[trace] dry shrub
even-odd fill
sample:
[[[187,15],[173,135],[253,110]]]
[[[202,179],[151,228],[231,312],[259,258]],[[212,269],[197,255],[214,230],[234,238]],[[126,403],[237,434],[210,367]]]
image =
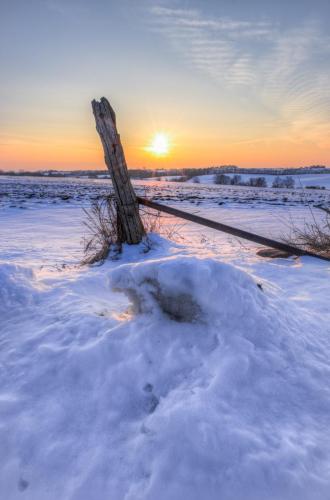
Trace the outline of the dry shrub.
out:
[[[313,223],[306,223],[302,229],[294,227],[292,229],[292,236],[286,239],[288,242],[304,250],[319,254],[330,258],[330,216],[328,215],[323,223],[318,221],[313,217]]]
[[[160,233],[161,231],[161,215],[159,211],[146,209],[146,208],[140,205],[140,212],[142,220],[146,233],[146,234],[151,233]]]
[[[84,210],[86,217],[84,224],[88,231],[88,236],[84,238],[83,242],[84,248],[84,256],[81,262],[82,265],[101,264],[109,257],[116,259],[122,250],[120,227],[118,223],[116,203],[113,196],[107,196],[95,201],[90,208]],[[153,240],[149,237],[150,233],[157,233],[169,239],[175,240],[179,239],[179,226],[178,224],[167,227],[161,223],[164,216],[158,211],[140,206],[140,211],[146,234],[142,242],[147,253],[153,246]]]
[[[184,223],[172,222],[177,219],[172,216],[163,213],[158,210],[147,207],[140,204],[139,209],[140,213],[146,233],[146,236],[143,243],[144,243],[148,251],[152,246],[152,242],[148,236],[151,233],[156,233],[167,239],[177,242],[181,241],[185,238],[181,235],[181,230],[186,224]],[[142,193],[142,197],[151,201],[154,199],[149,194],[146,187]],[[169,225],[166,223],[169,219],[171,221]]]
[[[185,225],[185,223],[171,223],[170,225],[166,225],[166,221],[170,219],[172,222],[173,217],[169,215],[163,215],[160,211],[153,209],[147,208],[140,204],[140,212],[146,233],[146,236],[143,242],[148,250],[152,247],[152,242],[148,236],[151,233],[156,233],[167,239],[177,242],[181,241],[185,238],[181,235],[181,230]]]
[[[85,237],[83,242],[84,246],[84,257],[81,264],[89,264],[102,263],[109,255],[112,251],[114,257],[121,252],[121,244],[119,234],[119,229],[117,215],[116,205],[113,197],[109,196],[96,201],[92,205],[89,209],[83,209],[86,216],[84,223],[89,233],[88,237]]]

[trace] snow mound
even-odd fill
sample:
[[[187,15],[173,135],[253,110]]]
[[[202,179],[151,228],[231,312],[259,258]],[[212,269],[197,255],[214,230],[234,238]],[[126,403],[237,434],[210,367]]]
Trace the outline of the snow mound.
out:
[[[317,330],[307,315],[260,289],[252,278],[241,270],[217,261],[176,255],[147,261],[121,264],[110,262],[53,285],[26,314],[2,335],[3,348],[0,352],[1,385],[0,390],[0,481],[2,498],[36,500],[101,500],[105,498],[120,500],[220,500],[327,500],[329,489],[330,437],[329,337]],[[9,304],[27,300],[32,289],[32,275],[22,269],[9,268],[1,275],[10,296]],[[136,315],[125,314],[126,301],[110,287],[128,294],[134,304]],[[112,315],[110,308],[117,312],[123,304],[123,314]]]
[[[328,461],[322,451],[327,431],[322,415],[325,407],[330,408],[330,403],[323,400],[317,387],[330,371],[326,364],[326,357],[314,345],[312,354],[308,352],[310,326],[306,319],[297,320],[295,311],[267,296],[248,274],[232,266],[209,259],[176,256],[152,261],[123,265],[111,273],[110,284],[130,297],[138,314],[131,320],[130,351],[133,356],[130,368],[137,362],[142,364],[131,381],[131,389],[150,387],[150,410],[145,412],[137,444],[139,452],[145,459],[141,465],[145,475],[133,488],[127,498],[174,500],[182,498],[217,500],[221,498],[236,499],[325,499]],[[141,393],[135,403],[142,408],[143,400]]]
[[[238,319],[257,314],[265,304],[265,298],[262,292],[250,276],[234,267],[211,259],[200,259],[193,257],[174,257],[156,260],[123,265],[113,272],[110,279],[112,287],[116,290],[125,292],[132,301],[135,312],[152,313],[161,311],[178,321],[204,321],[210,323],[220,322],[229,317]]]
[[[11,264],[0,264],[0,313],[3,314],[10,309],[21,306],[26,306],[33,303],[33,298],[35,294],[34,288],[32,287],[31,282],[34,276],[32,270],[22,266]]]

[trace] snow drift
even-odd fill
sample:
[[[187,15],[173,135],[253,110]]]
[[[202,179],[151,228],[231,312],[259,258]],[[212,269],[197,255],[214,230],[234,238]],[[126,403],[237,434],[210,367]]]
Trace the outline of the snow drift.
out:
[[[214,260],[176,256],[131,263],[109,263],[40,293],[32,314],[25,318],[28,327],[23,335],[16,322],[3,336],[4,348],[1,353],[2,379],[0,398],[1,423],[0,478],[2,497],[8,500],[22,498],[34,500],[69,499],[163,500],[188,498],[192,500],[259,500],[327,499],[330,484],[329,471],[330,378],[328,359],[330,348],[327,336],[317,330],[316,323],[291,304],[286,303],[268,291],[267,282],[261,289],[253,279],[241,270]],[[102,290],[102,303],[116,304],[124,291],[132,305],[129,315],[123,308],[118,317],[98,308],[97,287]],[[5,286],[17,278],[15,269],[5,275]]]
[[[21,308],[33,302],[34,292],[31,282],[33,278],[33,273],[31,269],[21,266],[13,264],[1,264],[0,269],[0,314],[5,315],[6,311],[16,308]]]
[[[135,311],[139,312],[152,313],[157,309],[161,310],[173,319],[181,321],[191,321],[198,320],[210,323],[219,322],[223,317],[232,318],[239,318],[254,314],[261,310],[264,300],[259,288],[249,276],[229,265],[220,263],[210,259],[203,260],[191,257],[172,258],[135,264],[125,264],[111,274],[111,284],[115,289],[126,292],[133,303]]]

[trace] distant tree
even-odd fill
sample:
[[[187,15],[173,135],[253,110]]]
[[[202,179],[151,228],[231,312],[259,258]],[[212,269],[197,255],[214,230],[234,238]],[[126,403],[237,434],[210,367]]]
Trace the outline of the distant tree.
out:
[[[217,184],[222,185],[226,185],[231,184],[231,179],[229,175],[224,175],[226,174],[219,173],[214,176],[214,183]]]
[[[285,186],[286,188],[293,189],[295,185],[295,181],[293,177],[291,176],[286,176],[284,180],[285,180]]]
[[[267,187],[267,183],[265,177],[257,177],[253,178],[250,178],[249,181],[248,185],[255,187]]]
[[[291,176],[279,177],[281,176],[276,176],[272,184],[272,187],[275,188],[284,188],[293,189],[295,185],[295,181],[293,177]]]
[[[241,185],[242,183],[242,179],[241,175],[235,174],[231,179],[231,184],[234,185]]]
[[[281,178],[278,176],[277,175],[273,181],[272,186],[274,188],[280,188],[281,186]]]

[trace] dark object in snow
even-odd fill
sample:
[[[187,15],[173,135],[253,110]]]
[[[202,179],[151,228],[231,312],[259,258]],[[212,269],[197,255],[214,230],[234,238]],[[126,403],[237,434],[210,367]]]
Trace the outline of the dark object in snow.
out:
[[[22,478],[20,478],[18,482],[18,487],[19,491],[23,491],[27,489],[29,485],[29,482],[26,480]]]
[[[153,394],[152,393],[146,402],[145,407],[145,411],[146,409],[147,413],[152,414],[158,406],[159,402],[158,398]]]
[[[153,394],[153,385],[149,383],[147,383],[143,388],[144,392],[148,395],[145,401],[144,405],[144,409],[150,414],[154,412],[159,403],[159,399]]]
[[[154,295],[159,305],[165,314],[166,314],[173,320],[179,322],[193,322],[197,320],[201,315],[201,310],[199,305],[195,302],[193,297],[187,294],[179,294],[175,296],[167,295],[158,290],[156,294]]]
[[[261,257],[272,258],[287,258],[292,256],[293,254],[282,250],[270,248],[263,248],[257,251],[257,255]]]
[[[171,320],[179,322],[195,322],[201,317],[202,313],[201,309],[198,303],[196,303],[193,297],[187,293],[176,293],[166,294],[161,288],[157,280],[149,278],[144,282],[148,284],[148,291],[158,305],[161,311],[167,315]],[[144,295],[139,293],[137,289],[126,287],[128,288],[114,287],[114,291],[123,291],[132,302],[132,310],[136,313],[145,313],[150,311],[150,304]]]

